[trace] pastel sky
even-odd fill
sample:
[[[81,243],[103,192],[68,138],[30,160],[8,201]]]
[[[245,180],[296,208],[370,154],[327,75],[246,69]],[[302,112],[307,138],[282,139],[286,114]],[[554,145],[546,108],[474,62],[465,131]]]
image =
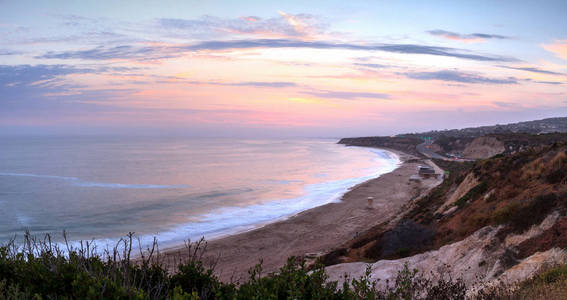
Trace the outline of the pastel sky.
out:
[[[380,135],[511,122],[567,115],[567,1],[242,1],[0,1],[0,134],[167,134],[197,136],[300,136],[327,137]]]

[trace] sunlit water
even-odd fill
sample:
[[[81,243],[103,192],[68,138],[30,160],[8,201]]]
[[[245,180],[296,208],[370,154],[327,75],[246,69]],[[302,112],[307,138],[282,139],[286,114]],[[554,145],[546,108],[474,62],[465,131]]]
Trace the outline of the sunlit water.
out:
[[[0,151],[0,244],[28,230],[33,234],[52,233],[57,237],[65,229],[72,240],[94,239],[101,243],[110,243],[130,232],[135,232],[146,244],[156,235],[161,245],[167,246],[182,243],[185,239],[212,238],[245,230],[295,214],[301,211],[335,201],[351,186],[393,170],[399,163],[398,157],[387,151],[338,145],[335,140],[312,139],[292,140],[236,140],[228,139],[69,137],[13,138],[2,137]]]

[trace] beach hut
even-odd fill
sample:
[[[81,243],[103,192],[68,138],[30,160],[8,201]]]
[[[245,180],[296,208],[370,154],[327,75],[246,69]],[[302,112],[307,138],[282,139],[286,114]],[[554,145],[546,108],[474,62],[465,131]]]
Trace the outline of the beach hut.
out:
[[[435,170],[429,166],[419,166],[418,170],[418,174],[423,177],[426,178],[428,178],[436,175],[435,172]]]

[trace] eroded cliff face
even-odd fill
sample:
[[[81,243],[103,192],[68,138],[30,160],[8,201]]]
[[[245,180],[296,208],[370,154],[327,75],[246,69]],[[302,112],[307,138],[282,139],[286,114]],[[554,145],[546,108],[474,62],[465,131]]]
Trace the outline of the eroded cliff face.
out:
[[[554,212],[540,224],[534,226],[524,233],[517,234],[512,238],[503,240],[497,235],[505,226],[486,226],[463,240],[442,247],[436,250],[430,251],[409,257],[393,260],[381,260],[371,264],[371,280],[378,280],[378,287],[383,288],[395,279],[398,272],[403,269],[406,263],[410,269],[416,269],[423,275],[432,279],[439,278],[463,278],[472,290],[481,288],[486,285],[507,283],[511,284],[528,279],[547,266],[563,263],[567,260],[567,252],[557,247],[553,247],[544,251],[536,252],[525,258],[517,259],[519,250],[518,246],[524,241],[538,237],[558,222],[558,213]],[[356,262],[335,265],[325,268],[329,275],[329,280],[338,281],[341,285],[345,278],[345,273],[350,278],[355,278],[364,275],[368,263]]]
[[[393,280],[406,263],[412,268],[417,269],[427,276],[449,276],[453,278],[463,278],[469,286],[489,285],[499,280],[512,283],[527,279],[543,268],[567,261],[567,255],[564,250],[567,246],[567,145],[555,144],[530,149],[519,153],[502,155],[479,161],[467,166],[444,162],[452,171],[445,181],[423,198],[415,199],[399,219],[372,229],[346,244],[342,250],[343,256],[334,260],[337,264],[326,267],[331,279],[342,281],[345,273],[351,278],[363,275],[367,264],[359,261],[376,261],[371,264],[372,279],[379,280],[379,285],[384,285],[387,280]]]
[[[503,142],[494,137],[486,136],[475,138],[470,144],[468,144],[465,148],[463,152],[463,157],[470,159],[485,159],[504,152],[505,150],[505,146]]]

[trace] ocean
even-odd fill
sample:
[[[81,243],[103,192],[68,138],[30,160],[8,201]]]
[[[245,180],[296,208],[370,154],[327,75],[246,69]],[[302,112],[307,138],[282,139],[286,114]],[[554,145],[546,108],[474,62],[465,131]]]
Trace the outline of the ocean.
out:
[[[304,210],[336,201],[352,186],[393,170],[401,163],[395,154],[384,150],[339,145],[332,139],[204,139],[168,137],[0,137],[0,244],[22,236],[26,230],[37,237],[49,233],[58,241],[64,229],[70,240],[95,240],[100,246],[111,245],[131,231],[147,246],[156,236],[162,248],[177,245],[188,239],[195,240],[203,237],[210,239],[247,230],[294,215]]]

